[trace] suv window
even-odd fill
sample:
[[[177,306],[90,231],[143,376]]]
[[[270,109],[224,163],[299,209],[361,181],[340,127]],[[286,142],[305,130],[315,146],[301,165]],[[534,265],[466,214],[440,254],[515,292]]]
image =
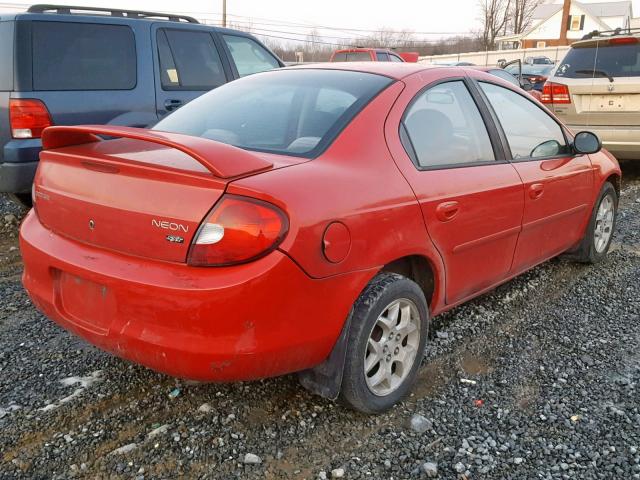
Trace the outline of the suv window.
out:
[[[400,57],[393,54],[389,54],[390,60],[393,62],[404,62]]]
[[[359,51],[355,52],[345,52],[339,53],[334,55],[333,62],[352,62],[367,61],[371,61],[371,57],[370,52],[366,51]]]
[[[14,37],[14,22],[10,22],[0,22],[0,65],[3,65],[0,69],[0,91],[11,91],[13,88],[13,67],[14,61],[13,57]]]
[[[597,50],[595,46],[583,47],[574,47],[569,50],[555,73],[556,77],[581,78],[590,78],[594,75],[598,77],[608,75],[615,77],[629,77],[640,76],[640,42],[635,43],[611,45],[601,44]]]
[[[462,81],[453,81],[436,85],[417,96],[405,113],[403,122],[410,145],[404,140],[405,147],[419,167],[428,167],[494,161],[495,157],[486,127],[477,107],[467,88]]]
[[[484,82],[480,84],[496,114],[506,136],[514,159],[551,157],[568,153],[565,136],[559,124],[540,108],[522,96],[506,88]]]
[[[385,61],[385,62],[389,61],[389,55],[385,52],[376,52],[376,55],[377,61]]]
[[[136,86],[137,64],[134,34],[128,26],[89,23],[56,22],[35,21],[32,25],[33,77],[33,90],[127,90]]]
[[[250,38],[232,35],[222,35],[228,47],[240,77],[281,67],[278,60],[262,46]]]
[[[170,29],[158,29],[157,34],[158,52],[159,58],[162,88],[166,90],[209,90],[226,83],[226,78],[220,58],[211,34],[207,32]]]

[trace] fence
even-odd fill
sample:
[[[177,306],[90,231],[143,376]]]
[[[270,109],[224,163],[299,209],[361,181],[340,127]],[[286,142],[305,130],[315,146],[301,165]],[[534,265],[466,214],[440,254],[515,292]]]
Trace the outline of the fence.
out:
[[[502,50],[441,55],[423,56],[419,58],[419,62],[424,63],[442,63],[467,62],[482,66],[490,66],[495,65],[502,59],[509,61],[519,59],[523,60],[527,57],[536,56],[546,56],[555,62],[561,60],[569,49],[568,45],[567,46],[552,47],[511,50]]]

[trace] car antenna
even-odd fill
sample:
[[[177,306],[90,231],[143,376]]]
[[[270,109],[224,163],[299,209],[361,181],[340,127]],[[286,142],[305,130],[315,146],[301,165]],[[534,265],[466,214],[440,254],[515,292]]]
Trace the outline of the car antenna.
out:
[[[592,72],[592,79],[590,92],[589,97],[589,107],[586,124],[587,130],[590,126],[590,121],[592,113],[592,103],[593,93],[595,82],[595,73],[597,65],[599,52],[599,45],[600,39],[598,36],[596,39],[596,47]]]

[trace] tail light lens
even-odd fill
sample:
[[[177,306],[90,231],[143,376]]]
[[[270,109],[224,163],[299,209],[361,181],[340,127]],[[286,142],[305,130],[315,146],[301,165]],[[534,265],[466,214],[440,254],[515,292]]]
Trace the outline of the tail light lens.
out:
[[[34,99],[10,99],[9,108],[9,114],[12,137],[16,139],[40,138],[43,130],[47,127],[53,125],[48,111],[45,105],[42,101]]]
[[[193,241],[188,256],[188,264],[194,266],[222,266],[243,263],[262,257],[276,248],[283,240],[288,230],[288,220],[285,214],[277,207],[266,202],[246,197],[225,194],[202,224]]]
[[[546,82],[543,87],[541,99],[542,103],[551,104],[570,104],[571,102],[569,90],[568,86],[563,84],[559,84],[551,82]]]
[[[530,82],[534,84],[541,83],[546,81],[547,77],[536,75],[537,76],[532,76],[529,78]]]
[[[623,37],[621,38],[613,38],[609,39],[609,45],[626,45],[635,44],[639,43],[639,40],[635,37]]]

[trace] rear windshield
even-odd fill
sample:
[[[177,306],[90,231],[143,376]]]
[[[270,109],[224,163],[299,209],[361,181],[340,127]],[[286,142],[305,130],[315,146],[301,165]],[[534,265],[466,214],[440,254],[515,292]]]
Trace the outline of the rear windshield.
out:
[[[134,35],[129,26],[90,23],[50,22],[36,21],[32,25],[33,57],[33,90],[126,90],[134,88],[136,84],[136,55]]]
[[[333,61],[336,62],[347,62],[368,61],[372,61],[371,56],[369,52],[343,52],[335,54]]]
[[[546,76],[555,67],[552,65],[544,65],[537,64],[533,65],[523,64],[522,67],[522,75],[541,75]],[[508,66],[505,70],[514,75],[517,75],[519,72],[519,68],[517,64],[513,64]]]
[[[214,140],[247,149],[312,158],[321,153],[357,113],[377,94],[393,81],[389,78],[374,74],[348,71],[314,70],[309,69],[266,72],[246,77],[224,85],[202,96],[168,116],[155,126],[154,130],[180,133]]]
[[[613,77],[627,77],[640,76],[640,43],[633,44],[601,46],[574,48],[570,49],[558,68],[556,73],[556,77],[580,78],[603,77],[607,75]]]
[[[10,22],[0,22],[0,91],[9,91],[13,90],[13,70],[14,26],[14,22]]]

